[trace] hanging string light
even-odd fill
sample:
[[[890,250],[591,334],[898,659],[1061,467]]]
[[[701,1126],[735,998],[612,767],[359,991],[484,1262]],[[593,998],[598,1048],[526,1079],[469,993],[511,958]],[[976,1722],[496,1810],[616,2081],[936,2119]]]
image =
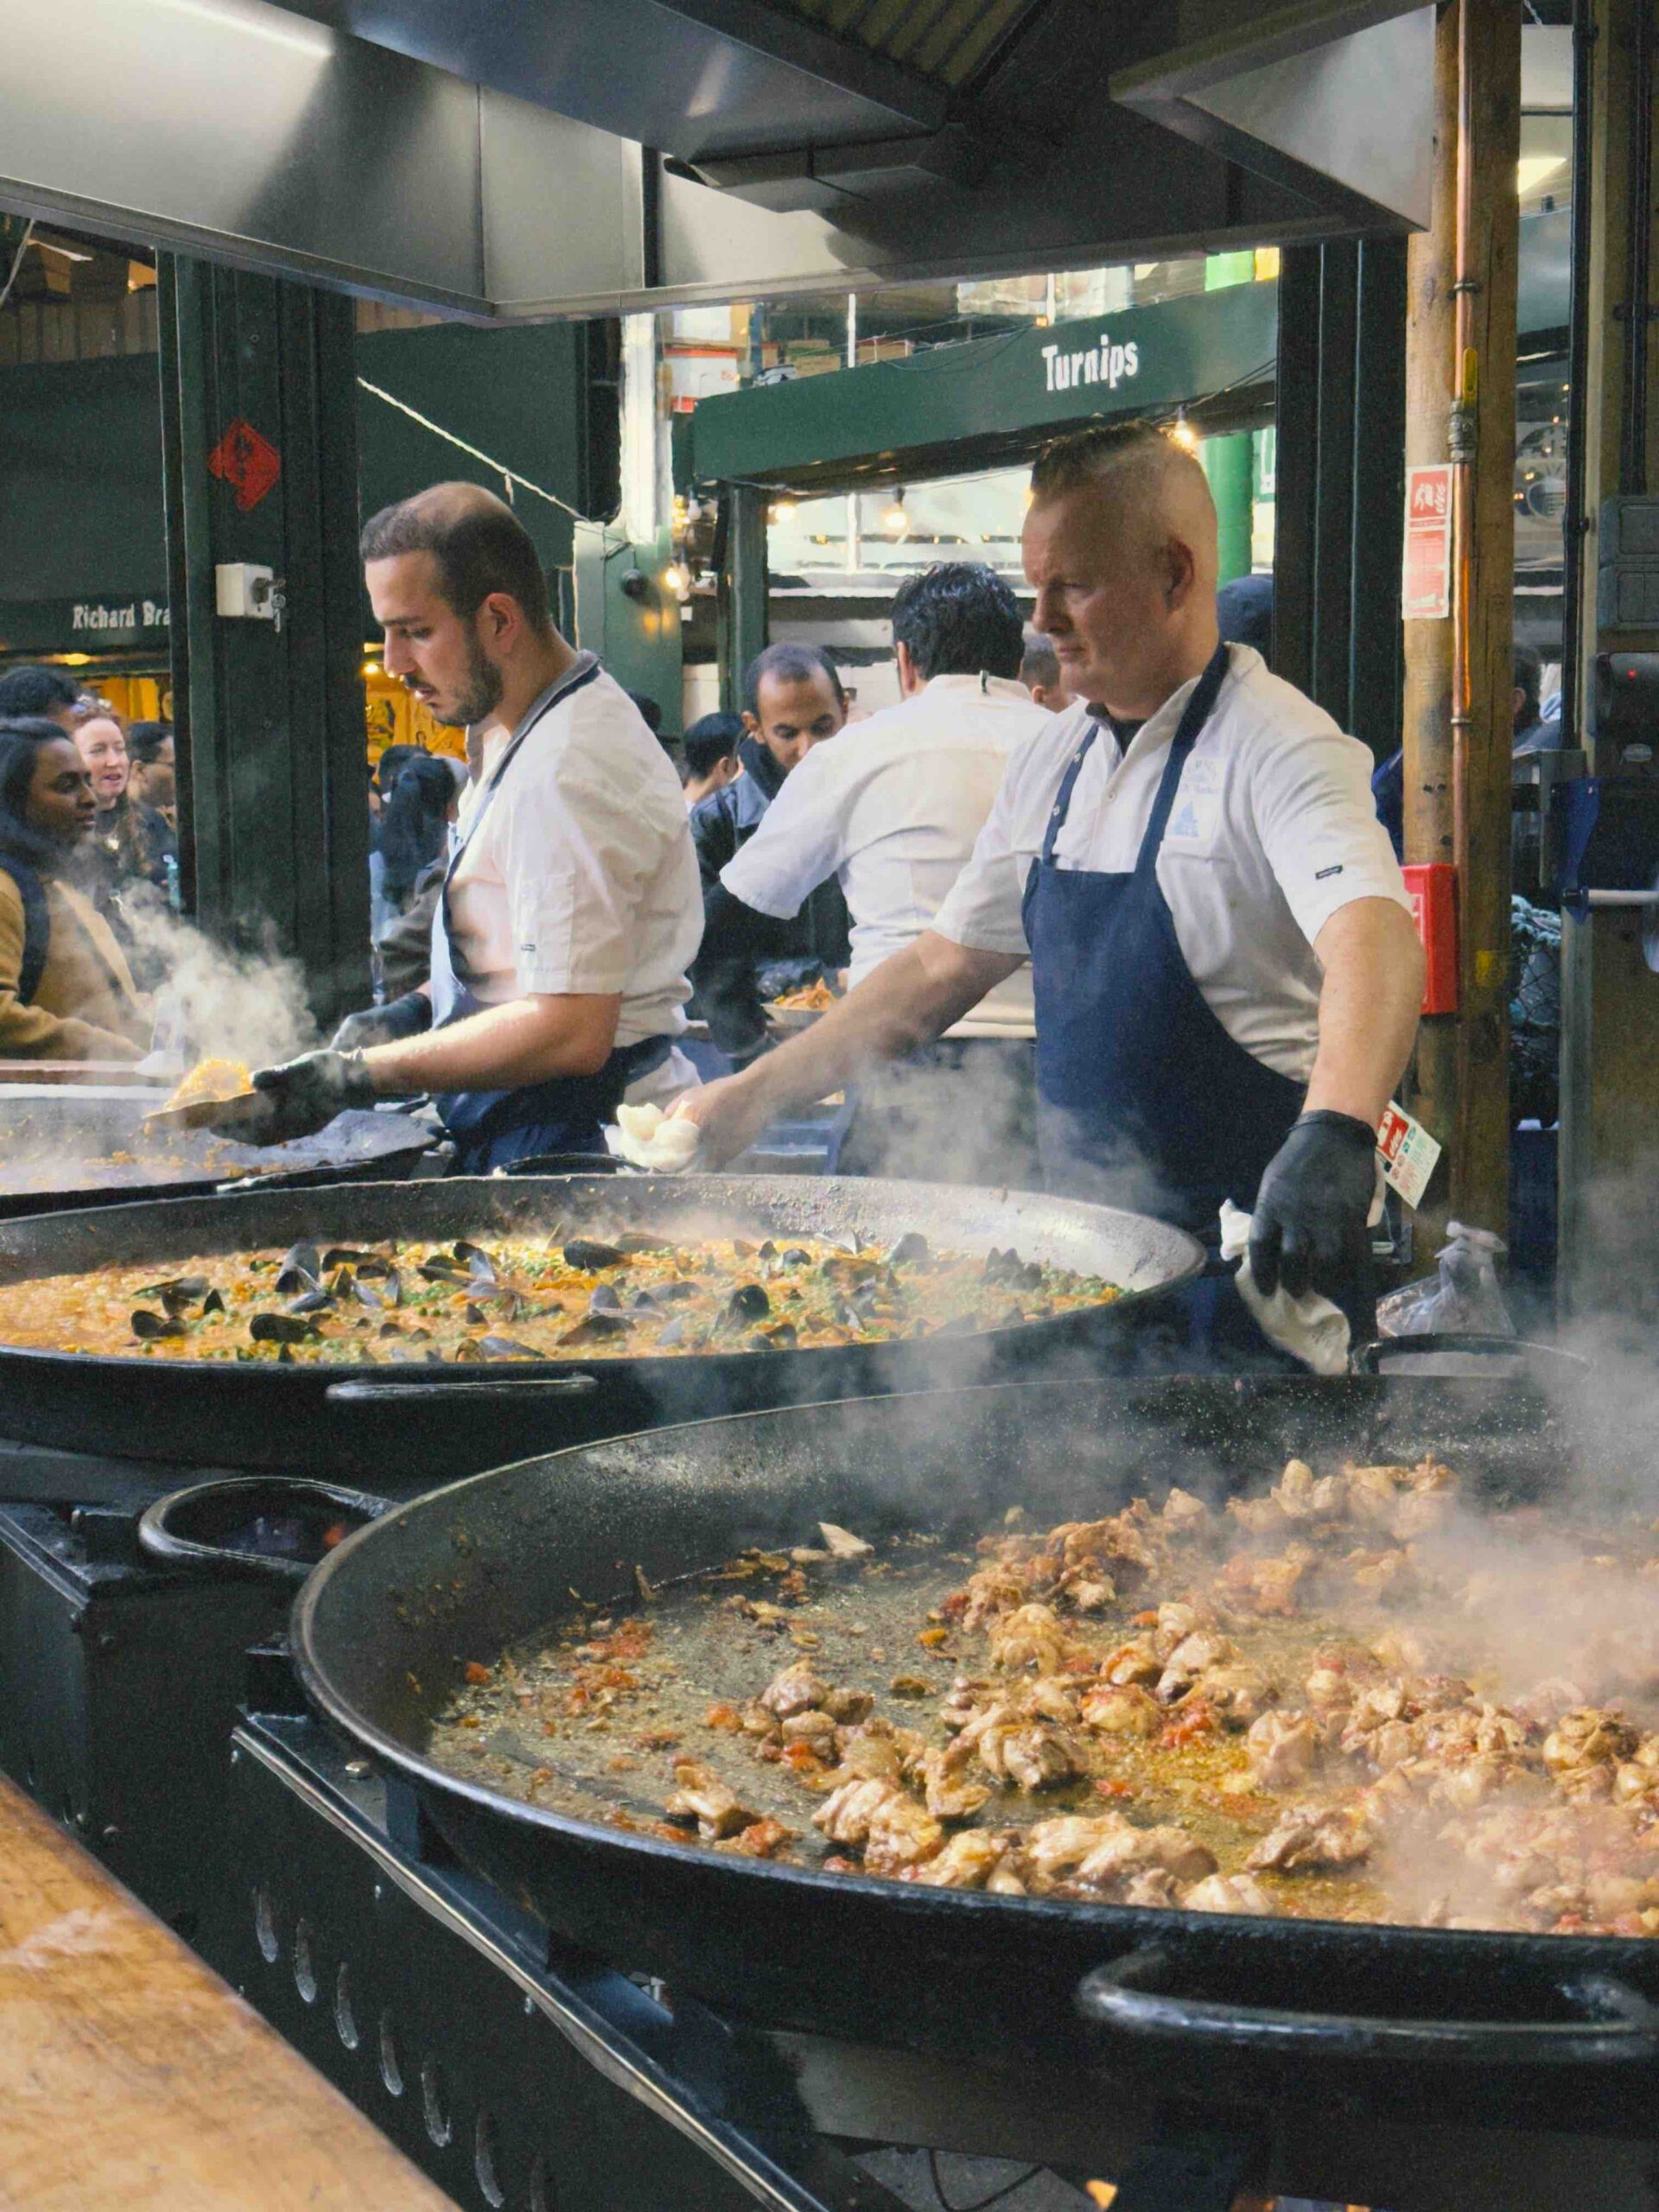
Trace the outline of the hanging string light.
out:
[[[906,489],[901,486],[896,490],[893,499],[883,512],[881,524],[883,531],[890,537],[897,540],[907,536],[911,525],[906,505]]]

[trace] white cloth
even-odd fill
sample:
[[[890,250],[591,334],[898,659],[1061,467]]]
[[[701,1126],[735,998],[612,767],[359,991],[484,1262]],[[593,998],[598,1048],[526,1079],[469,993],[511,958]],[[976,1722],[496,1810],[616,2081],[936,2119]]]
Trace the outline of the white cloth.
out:
[[[1016,680],[955,673],[931,678],[920,692],[813,747],[790,774],[756,831],[721,872],[724,887],[750,907],[779,918],[793,918],[817,885],[837,876],[851,918],[851,979],[855,984],[930,927],[975,846],[1015,749],[1056,722]],[[1023,970],[991,993],[950,1035],[1030,1036],[1033,1030],[1030,976]]]
[[[1171,910],[1183,957],[1206,1002],[1234,1039],[1274,1071],[1305,1083],[1317,1046],[1319,969],[1311,943],[1332,914],[1358,898],[1385,897],[1410,910],[1400,869],[1372,802],[1370,753],[1291,685],[1273,676],[1254,650],[1234,643],[1216,709],[1185,765],[1157,862],[1157,880]],[[1022,898],[1066,768],[1090,725],[1089,708],[1079,704],[1027,740],[1012,763],[973,855],[933,924],[938,931],[963,945],[1023,957]],[[1103,724],[1081,770],[1055,853],[1060,867],[1123,873],[1133,869],[1190,684],[1180,688],[1135,734],[1126,755]]]
[[[1242,1300],[1268,1338],[1322,1376],[1341,1376],[1347,1371],[1351,1334],[1348,1319],[1335,1305],[1315,1292],[1293,1298],[1281,1284],[1270,1296],[1262,1293],[1255,1280],[1247,1253],[1253,1218],[1226,1200],[1220,1206],[1221,1259],[1242,1261],[1235,1280]]]
[[[467,830],[509,736],[493,735],[486,747],[480,776],[464,797],[458,833],[467,842],[449,890],[450,913],[474,993],[484,1004],[498,1004],[527,994],[621,995],[617,1045],[683,1031],[688,969],[700,941],[702,921],[700,879],[679,782],[667,757],[624,690],[604,671],[555,704],[526,738],[496,798],[468,839]]]
[[[630,1164],[653,1173],[683,1173],[693,1164],[701,1142],[697,1123],[683,1116],[669,1117],[656,1105],[632,1106],[626,1103],[619,1107],[616,1124],[606,1126],[604,1133],[609,1153]]]

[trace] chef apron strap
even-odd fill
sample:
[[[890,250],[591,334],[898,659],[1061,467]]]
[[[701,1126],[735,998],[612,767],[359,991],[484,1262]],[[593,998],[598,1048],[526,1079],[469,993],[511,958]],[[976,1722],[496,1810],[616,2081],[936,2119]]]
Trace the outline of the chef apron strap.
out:
[[[1053,864],[1056,841],[1067,819],[1074,790],[1085,759],[1098,734],[1098,724],[1091,721],[1067,767],[1058,789],[1046,831],[1041,853],[1041,863],[1046,866]]]
[[[1186,760],[1213,712],[1221,686],[1229,671],[1229,647],[1224,640],[1219,644],[1190,696],[1170,745],[1168,756],[1137,857],[1135,874],[1143,877],[1154,870]]]

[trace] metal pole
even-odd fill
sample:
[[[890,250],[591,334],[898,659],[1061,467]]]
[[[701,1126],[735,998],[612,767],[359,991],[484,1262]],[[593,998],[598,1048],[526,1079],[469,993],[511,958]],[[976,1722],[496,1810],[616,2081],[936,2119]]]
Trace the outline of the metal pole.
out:
[[[860,534],[859,496],[855,490],[846,494],[845,511],[846,544],[845,550],[845,569],[848,575],[857,575],[861,568],[861,548]],[[850,292],[847,296],[846,338],[846,366],[852,370],[857,364],[857,295]]]

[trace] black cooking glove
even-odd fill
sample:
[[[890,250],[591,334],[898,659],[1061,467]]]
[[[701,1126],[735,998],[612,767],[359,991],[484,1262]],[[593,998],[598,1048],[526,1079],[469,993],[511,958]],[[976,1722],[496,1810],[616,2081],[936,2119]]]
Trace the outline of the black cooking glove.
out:
[[[372,1107],[378,1096],[360,1052],[345,1053],[329,1048],[308,1053],[284,1064],[255,1071],[252,1086],[265,1096],[274,1111],[257,1132],[259,1142],[283,1142],[313,1135],[348,1109]]]
[[[1300,1116],[1262,1177],[1253,1215],[1249,1257],[1253,1278],[1264,1294],[1270,1295],[1280,1283],[1293,1298],[1312,1288],[1329,1294],[1351,1283],[1364,1258],[1369,1215],[1376,1191],[1376,1131],[1357,1117],[1331,1110],[1315,1110]]]
[[[340,1023],[331,1040],[332,1049],[342,1052],[364,1050],[371,1046],[414,1037],[429,1028],[433,1002],[426,994],[417,988],[385,1004],[349,1015]]]

